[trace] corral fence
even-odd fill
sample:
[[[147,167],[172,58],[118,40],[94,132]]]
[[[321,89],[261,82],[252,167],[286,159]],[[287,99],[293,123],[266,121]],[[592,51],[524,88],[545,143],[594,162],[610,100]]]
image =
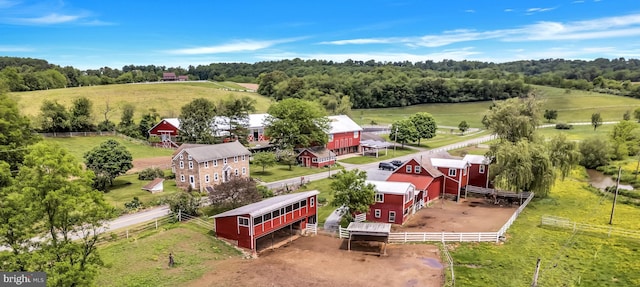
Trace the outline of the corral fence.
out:
[[[545,215],[541,219],[541,226],[546,226],[558,228],[571,230],[574,232],[578,231],[586,233],[596,234],[600,235],[604,235],[608,237],[616,236],[634,239],[640,239],[640,231],[617,228],[610,226],[597,225],[575,222],[567,218]]]
[[[312,234],[317,235],[318,231],[318,227],[317,224],[312,224],[308,223],[306,224],[305,233],[308,234]]]
[[[453,266],[453,261],[452,257],[449,252],[446,242],[442,241],[442,250],[443,256],[445,259],[449,268],[451,276],[451,280],[449,281],[446,280],[446,276],[444,279],[443,286],[455,286],[455,276]]]
[[[171,213],[144,223],[130,227],[122,228],[112,231],[108,231],[100,234],[98,241],[101,243],[103,242],[114,241],[121,239],[128,239],[148,231],[157,230],[166,225],[178,222],[183,222],[197,225],[201,227],[213,230],[214,224],[198,217],[194,217],[180,212],[176,213]]]
[[[480,139],[466,141],[462,143],[454,145],[448,145],[441,148],[433,149],[429,150],[429,153],[433,154],[434,153],[438,153],[453,150],[474,146],[493,140],[497,138],[497,135],[490,135],[492,136],[479,138]]]
[[[523,203],[518,208],[502,227],[496,232],[393,232],[389,234],[389,243],[427,242],[498,242],[504,239],[504,235],[509,228],[534,197],[534,193],[531,193]],[[338,234],[339,238],[349,238],[349,233],[345,228],[339,227],[339,231]]]

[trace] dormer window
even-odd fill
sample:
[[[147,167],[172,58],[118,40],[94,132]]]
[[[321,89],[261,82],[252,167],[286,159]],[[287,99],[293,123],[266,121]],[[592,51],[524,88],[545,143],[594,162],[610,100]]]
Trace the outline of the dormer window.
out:
[[[456,176],[456,169],[452,168],[449,168],[448,173],[449,176]]]

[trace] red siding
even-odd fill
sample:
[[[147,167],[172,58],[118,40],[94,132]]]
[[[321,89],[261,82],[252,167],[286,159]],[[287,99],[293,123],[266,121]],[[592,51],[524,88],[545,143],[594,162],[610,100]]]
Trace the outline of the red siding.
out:
[[[484,187],[487,188],[487,183],[488,183],[487,179],[488,173],[488,165],[484,165],[485,168],[484,173],[480,173],[479,170],[481,165],[479,164],[472,164],[469,168],[469,180],[468,184],[474,186]]]
[[[442,192],[442,183],[444,179],[444,177],[440,176],[442,177],[435,178],[432,182],[427,189],[427,193],[425,195],[424,201],[426,204],[426,202],[434,200],[438,198]]]
[[[251,238],[249,234],[249,227],[239,227],[237,224],[237,216],[232,216],[228,217],[215,218],[215,230],[217,236],[238,241],[238,246],[251,249]],[[246,214],[245,217],[249,217]]]
[[[326,147],[338,155],[357,152],[360,144],[361,132],[358,132],[358,137],[354,137],[354,131],[349,132],[339,133],[333,134],[333,140],[327,143]]]
[[[254,226],[254,236],[257,238],[266,234],[268,234],[283,227],[306,218],[315,214],[315,207],[309,207],[309,199],[307,199],[307,205],[303,208],[294,211],[282,213],[285,209],[281,209],[281,215],[277,217]],[[300,228],[304,228],[303,224]]]
[[[302,166],[309,167],[323,167],[335,164],[335,159],[333,159],[328,161],[317,163],[319,162],[313,162],[313,159],[317,157],[312,153],[308,152],[310,151],[305,150],[305,151],[301,153],[298,157],[298,159],[302,162]]]
[[[178,134],[178,129],[174,126],[167,122],[167,121],[163,120],[149,131],[149,134],[152,135],[161,136],[161,130],[163,134],[167,131],[169,131],[171,136],[177,136]]]
[[[403,204],[404,204],[402,195],[384,194],[384,202],[381,203],[377,202],[373,204],[370,208],[369,212],[367,213],[366,218],[369,221],[389,223],[389,212],[394,211],[396,212],[394,224],[404,224],[404,219],[403,215],[404,213]],[[381,212],[381,218],[375,218],[375,210],[380,208]]]

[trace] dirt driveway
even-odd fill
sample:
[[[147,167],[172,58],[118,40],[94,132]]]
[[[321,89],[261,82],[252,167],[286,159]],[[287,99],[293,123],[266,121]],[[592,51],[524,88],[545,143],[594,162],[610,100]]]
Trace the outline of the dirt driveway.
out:
[[[513,214],[518,206],[502,206],[489,204],[481,198],[468,198],[462,200],[458,203],[451,201],[439,201],[435,203],[430,207],[424,208],[417,212],[402,226],[393,226],[392,230],[400,232],[487,232],[498,231],[507,221]]]
[[[186,285],[195,287],[210,286],[294,287],[303,286],[388,286],[417,287],[441,286],[443,270],[440,260],[438,248],[432,245],[422,244],[402,245],[394,244],[387,247],[387,256],[382,257],[359,251],[347,251],[343,240],[321,235],[300,238],[280,248],[262,253],[258,259],[231,259],[213,263],[207,267],[213,271]]]

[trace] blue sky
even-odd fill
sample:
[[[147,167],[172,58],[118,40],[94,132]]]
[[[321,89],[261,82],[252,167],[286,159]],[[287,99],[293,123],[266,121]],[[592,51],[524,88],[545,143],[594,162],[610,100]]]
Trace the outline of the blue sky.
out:
[[[419,61],[451,59],[501,62],[525,59],[560,58],[571,59],[618,58],[640,58],[640,0],[491,1],[485,0],[458,0],[430,1],[424,0],[370,1],[213,1],[73,0],[61,1],[0,0],[0,55],[39,58],[63,66],[70,65],[82,69],[105,67],[120,68],[127,64],[144,65],[186,66],[222,62],[252,62],[295,58],[335,60]]]

